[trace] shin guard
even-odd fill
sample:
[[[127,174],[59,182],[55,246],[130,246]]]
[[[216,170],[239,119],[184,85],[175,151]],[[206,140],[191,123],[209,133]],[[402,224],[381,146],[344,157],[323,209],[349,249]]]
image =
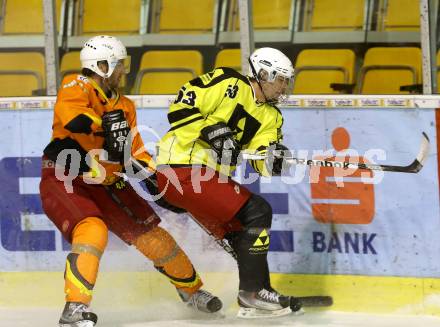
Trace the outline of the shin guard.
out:
[[[65,286],[66,302],[80,302],[88,305],[91,301],[93,288],[96,281],[99,266],[99,262],[103,252],[107,244],[108,236],[108,230],[106,225],[101,219],[94,217],[88,217],[76,225],[72,233],[72,248],[71,253],[67,256],[65,272]]]
[[[242,207],[237,215],[238,220],[242,223],[243,227],[241,232],[232,233],[228,238],[233,248],[237,254],[237,260],[239,272],[240,284],[239,289],[252,292],[270,286],[270,279],[267,260],[267,254],[269,249],[270,239],[270,229],[272,221],[272,210],[268,202],[260,196],[253,193],[247,203]]]
[[[171,283],[178,289],[191,294],[195,292],[202,286],[202,282],[199,276],[195,270],[189,259],[170,234],[165,230],[158,226],[148,232],[140,236],[134,243],[137,249],[153,262],[156,269],[168,278]]]
[[[249,291],[257,291],[264,287],[270,283],[268,272],[267,255],[269,247],[269,230],[264,228],[249,228],[237,234],[233,242],[233,247],[237,254],[237,260],[239,271],[239,278],[240,282],[239,289]]]

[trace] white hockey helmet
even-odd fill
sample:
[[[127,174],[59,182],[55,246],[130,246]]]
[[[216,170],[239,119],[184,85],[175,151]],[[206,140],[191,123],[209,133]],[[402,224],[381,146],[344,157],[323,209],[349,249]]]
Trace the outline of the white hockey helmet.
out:
[[[249,76],[255,78],[259,83],[266,82],[274,84],[278,80],[284,81],[285,86],[282,94],[276,95],[274,99],[267,95],[263,87],[263,92],[269,102],[278,102],[282,101],[293,91],[294,69],[291,60],[284,54],[280,51],[276,49],[268,47],[264,47],[256,50],[249,56]]]
[[[83,68],[89,69],[104,78],[109,78],[120,61],[123,60],[126,72],[127,74],[129,72],[130,62],[130,58],[128,55],[125,47],[120,40],[113,36],[102,35],[96,36],[86,41],[80,53],[80,60]],[[101,61],[106,61],[108,65],[108,72],[105,73],[99,69],[98,64]]]

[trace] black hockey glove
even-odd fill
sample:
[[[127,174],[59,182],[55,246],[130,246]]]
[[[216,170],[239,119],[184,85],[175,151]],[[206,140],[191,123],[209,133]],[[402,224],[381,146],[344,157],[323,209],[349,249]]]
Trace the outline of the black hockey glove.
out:
[[[102,127],[104,134],[105,141],[103,148],[107,151],[108,155],[108,161],[114,162],[118,162],[122,163],[124,155],[124,149],[130,129],[129,125],[125,117],[123,110],[119,109],[113,111],[104,113],[102,117]]]
[[[233,133],[229,127],[224,123],[221,122],[216,124],[206,127],[201,130],[201,139],[209,144],[215,153],[217,161],[220,164],[237,165],[238,159],[240,152],[240,146],[234,138]]]
[[[158,189],[157,178],[156,173],[155,173],[150,176],[144,179],[145,185],[149,192],[152,196],[157,197],[160,193]],[[158,199],[155,200],[155,203],[161,207],[176,213],[184,213],[187,211],[186,210],[175,206],[166,201],[163,196]]]
[[[286,172],[288,172],[290,165],[285,159],[285,157],[290,157],[291,153],[289,149],[283,145],[279,143],[271,144],[267,149],[267,156],[265,160],[266,168],[270,172],[272,176],[279,176]]]

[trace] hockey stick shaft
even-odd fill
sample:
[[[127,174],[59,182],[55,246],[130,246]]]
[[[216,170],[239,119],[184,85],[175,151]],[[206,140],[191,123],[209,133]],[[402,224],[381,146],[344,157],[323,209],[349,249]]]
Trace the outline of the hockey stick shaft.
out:
[[[359,163],[344,161],[338,161],[300,158],[292,157],[283,157],[288,163],[294,165],[303,165],[321,167],[326,167],[348,169],[360,169],[374,171],[403,172],[401,173],[418,173],[423,167],[423,165],[429,154],[429,138],[423,131],[422,136],[423,136],[421,145],[417,157],[411,164],[406,166],[386,165],[363,163]],[[243,159],[248,160],[263,160],[269,157],[266,155],[243,153]]]
[[[233,248],[223,239],[218,238],[203,225],[194,217],[188,212],[187,213],[189,217],[205,231],[208,235],[209,236],[221,247],[236,260],[237,260],[237,255]]]

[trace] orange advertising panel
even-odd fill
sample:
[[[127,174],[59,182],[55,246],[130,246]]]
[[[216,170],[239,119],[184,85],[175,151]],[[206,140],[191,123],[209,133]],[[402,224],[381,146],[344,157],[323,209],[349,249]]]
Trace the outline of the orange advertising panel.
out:
[[[364,183],[374,176],[371,171],[324,167],[313,167],[311,170],[311,182],[312,214],[315,220],[321,223],[350,224],[368,224],[372,222],[375,212],[374,183]],[[345,128],[339,127],[332,132],[332,144],[334,148],[340,154],[349,149],[350,141],[350,137],[348,132]],[[365,159],[361,157],[348,156],[344,158],[340,156],[326,159],[339,161],[343,160],[364,163]],[[323,157],[317,157],[314,159],[323,159]]]

